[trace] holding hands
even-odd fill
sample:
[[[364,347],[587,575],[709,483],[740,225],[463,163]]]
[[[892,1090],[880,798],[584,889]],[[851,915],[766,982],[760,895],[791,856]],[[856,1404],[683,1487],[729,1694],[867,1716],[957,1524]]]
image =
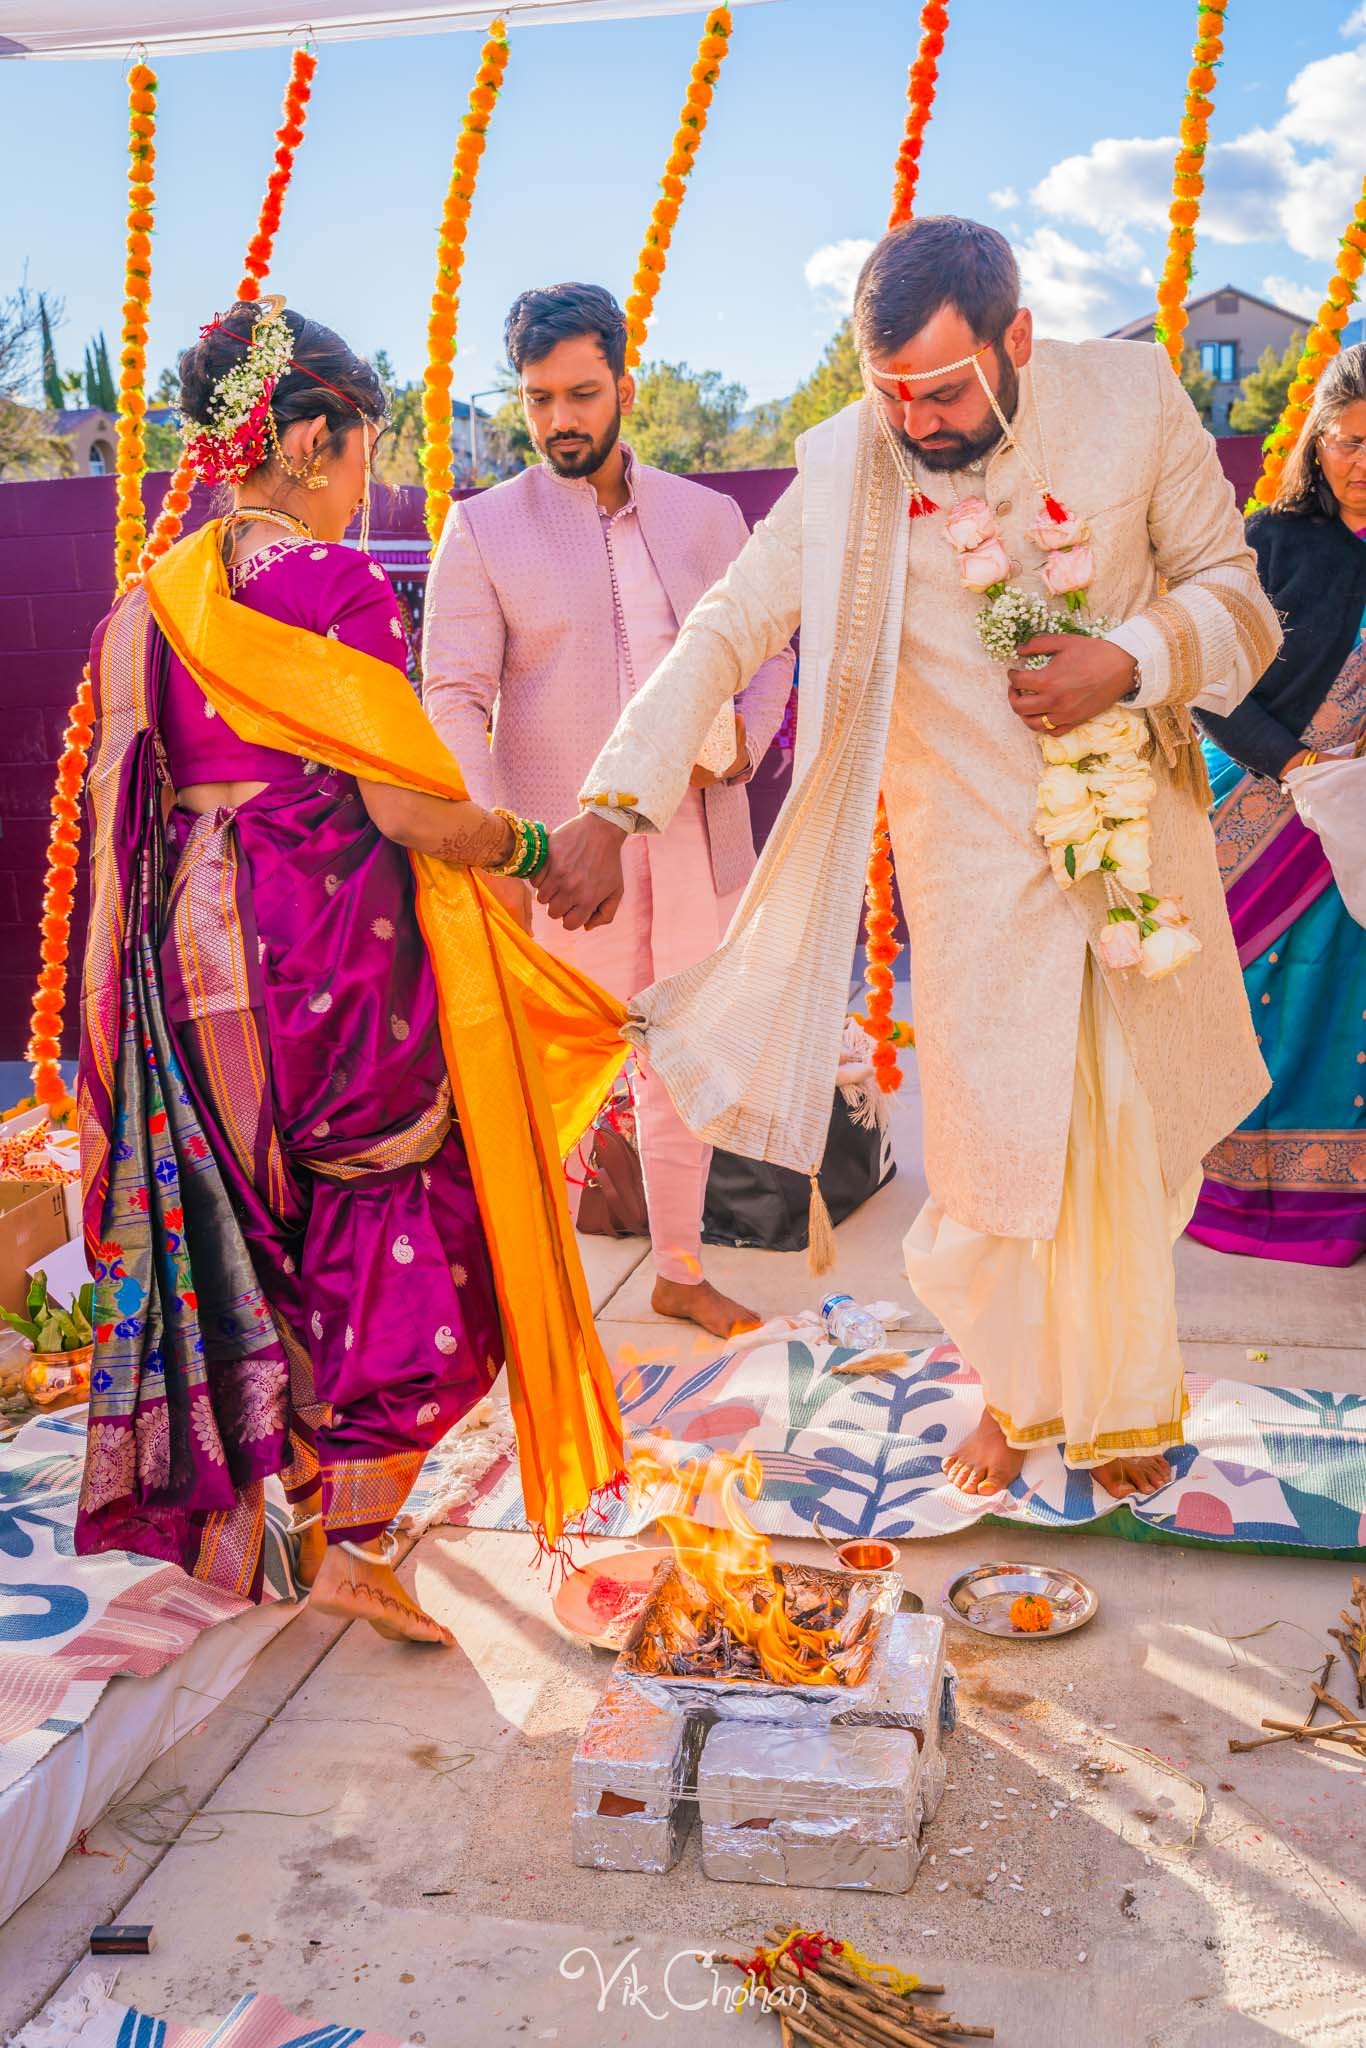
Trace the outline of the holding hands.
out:
[[[624,887],[622,865],[626,835],[619,826],[589,810],[550,834],[550,858],[535,879],[536,895],[551,915],[571,932],[610,924],[620,906]]]

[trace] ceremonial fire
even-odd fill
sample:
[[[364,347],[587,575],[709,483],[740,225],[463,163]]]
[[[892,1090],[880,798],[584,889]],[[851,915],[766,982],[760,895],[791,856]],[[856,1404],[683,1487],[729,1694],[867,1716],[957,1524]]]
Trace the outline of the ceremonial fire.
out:
[[[813,1686],[857,1686],[866,1676],[876,1641],[879,1585],[875,1578],[772,1561],[770,1542],[752,1526],[739,1497],[759,1498],[764,1474],[757,1455],[722,1454],[684,1466],[669,1465],[648,1451],[633,1457],[629,1471],[633,1488],[669,1482],[685,1490],[680,1511],[657,1518],[673,1546],[673,1565],[651,1589],[630,1655],[637,1669],[654,1677]],[[718,1526],[694,1519],[704,1494],[714,1494],[722,1518]]]

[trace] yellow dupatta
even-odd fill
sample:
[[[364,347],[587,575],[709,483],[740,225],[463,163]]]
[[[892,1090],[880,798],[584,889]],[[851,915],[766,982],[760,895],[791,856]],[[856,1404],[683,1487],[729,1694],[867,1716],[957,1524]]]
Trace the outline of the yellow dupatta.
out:
[[[562,1161],[595,1116],[626,1054],[620,1005],[584,977],[547,954],[501,909],[476,875],[428,855],[413,854],[417,914],[437,983],[441,1029],[452,1090],[486,1234],[506,1339],[509,1384],[528,1519],[553,1549],[569,1524],[622,1470],[621,1423],[613,1383],[596,1331],[565,1195]],[[146,593],[158,627],[226,724],[245,741],[303,756],[357,777],[458,801],[468,795],[457,762],[437,736],[402,672],[372,656],[231,601],[218,520],[178,542],[147,574]]]

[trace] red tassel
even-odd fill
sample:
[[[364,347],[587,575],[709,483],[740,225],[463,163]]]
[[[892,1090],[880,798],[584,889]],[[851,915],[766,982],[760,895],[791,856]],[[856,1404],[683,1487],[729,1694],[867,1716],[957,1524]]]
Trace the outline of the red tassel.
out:
[[[908,507],[908,517],[913,520],[921,517],[933,515],[939,508],[923,491],[917,490],[910,499]]]
[[[1064,507],[1050,493],[1045,493],[1043,499],[1043,507],[1046,515],[1052,522],[1061,524],[1067,522],[1070,516]]]

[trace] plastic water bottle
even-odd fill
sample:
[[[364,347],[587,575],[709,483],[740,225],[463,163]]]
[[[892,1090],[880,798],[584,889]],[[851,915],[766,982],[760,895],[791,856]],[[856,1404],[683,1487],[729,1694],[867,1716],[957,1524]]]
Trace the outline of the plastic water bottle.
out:
[[[847,1294],[831,1296],[823,1303],[821,1313],[829,1337],[838,1346],[858,1352],[885,1350],[887,1342],[886,1334],[879,1320]]]

